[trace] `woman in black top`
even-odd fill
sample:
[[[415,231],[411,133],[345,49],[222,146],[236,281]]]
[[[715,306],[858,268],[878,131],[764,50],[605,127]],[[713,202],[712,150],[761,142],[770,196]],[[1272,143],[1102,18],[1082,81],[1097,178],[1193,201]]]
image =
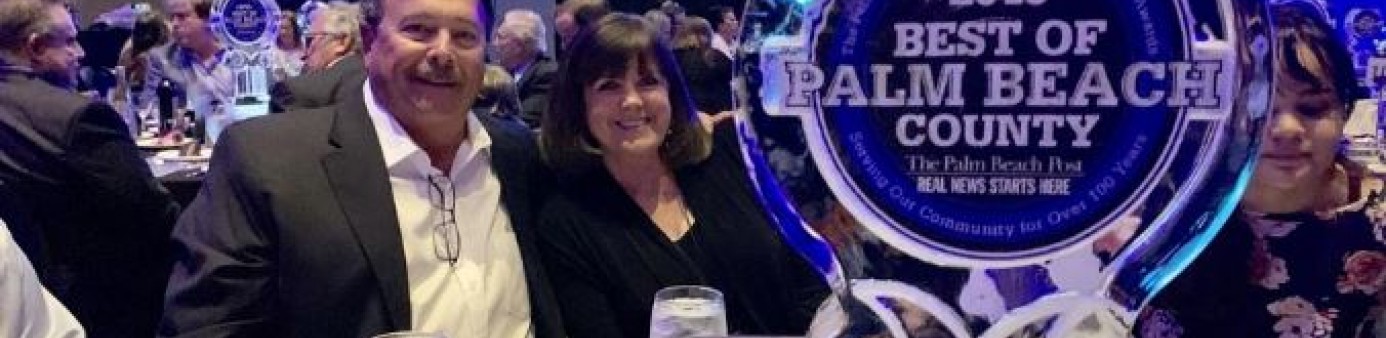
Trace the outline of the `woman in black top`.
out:
[[[724,292],[729,332],[737,334],[803,334],[816,308],[828,292],[821,277],[779,237],[755,199],[736,147],[714,146],[710,134],[701,126],[670,51],[640,17],[613,13],[579,36],[566,56],[550,109],[544,118],[540,145],[547,163],[555,169],[564,184],[541,211],[541,246],[550,278],[564,314],[565,326],[570,337],[647,337],[654,293],[664,287],[676,285],[707,285]]]
[[[677,24],[674,42],[675,54],[697,110],[710,116],[733,109],[733,96],[731,88],[732,71],[732,61],[721,52],[711,47],[713,31],[707,20],[697,17],[688,17]]]
[[[1382,337],[1384,332],[1379,322],[1386,293],[1386,201],[1382,197],[1382,182],[1336,154],[1352,100],[1360,95],[1346,51],[1321,16],[1312,9],[1295,5],[1276,5],[1272,12],[1277,36],[1276,93],[1273,112],[1263,138],[1256,170],[1238,211],[1195,262],[1161,292],[1143,314],[1138,333],[1139,337]]]

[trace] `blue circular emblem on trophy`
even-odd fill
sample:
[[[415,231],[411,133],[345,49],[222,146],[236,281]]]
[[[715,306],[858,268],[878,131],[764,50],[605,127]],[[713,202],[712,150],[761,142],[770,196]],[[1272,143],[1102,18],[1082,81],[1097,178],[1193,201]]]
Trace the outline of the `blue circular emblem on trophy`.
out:
[[[255,0],[221,0],[216,2],[215,8],[211,22],[212,26],[226,42],[239,49],[251,49],[264,48],[271,45],[278,33],[278,7],[273,1]]]
[[[823,271],[840,296],[832,300],[850,323],[866,308],[896,337],[908,336],[899,315],[909,309],[921,309],[954,336],[973,336],[974,318],[986,322],[984,336],[1000,336],[1036,328],[1033,323],[1079,311],[1087,315],[1111,308],[1114,323],[1131,323],[1137,310],[1196,255],[1230,214],[1249,175],[1251,159],[1269,104],[1270,58],[1263,3],[1255,0],[1188,1],[1180,0],[866,0],[848,1],[760,0],[748,7],[738,61],[748,92],[748,113],[737,118],[744,148],[764,205],[787,239]],[[951,270],[967,282],[952,286],[929,278],[946,275]],[[1099,236],[1125,232],[1118,245],[1097,244]],[[1064,336],[1063,324],[1037,328]]]
[[[217,109],[210,98],[199,98],[196,111],[200,114],[199,119],[207,128],[207,142],[214,143],[219,137],[220,131],[235,121],[246,118],[264,115],[269,112],[269,95],[270,77],[268,68],[274,65],[275,42],[279,32],[280,14],[276,0],[214,0],[209,24],[218,38],[227,48],[223,62],[234,72],[235,84],[235,97],[216,98],[225,106]]]
[[[1219,91],[1223,65],[1219,60],[1187,61],[1187,44],[1177,22],[1165,22],[1177,9],[1169,2],[1147,2],[1135,7],[1128,1],[1036,1],[986,5],[956,1],[863,3],[859,20],[840,20],[813,43],[827,48],[814,63],[788,64],[789,85],[784,105],[817,116],[826,151],[835,171],[844,173],[834,192],[857,211],[915,255],[951,256],[961,263],[1021,260],[1057,251],[1084,239],[1139,205],[1168,165],[1173,142],[1190,110],[1219,108],[1229,93]],[[931,20],[919,13],[934,13],[947,20]]]

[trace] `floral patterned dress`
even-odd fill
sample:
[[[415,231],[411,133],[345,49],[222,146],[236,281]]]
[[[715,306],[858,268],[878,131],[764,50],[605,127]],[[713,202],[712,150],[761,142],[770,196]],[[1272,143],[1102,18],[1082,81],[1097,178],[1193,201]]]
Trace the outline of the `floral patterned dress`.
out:
[[[1382,306],[1386,293],[1386,248],[1383,228],[1386,224],[1386,199],[1377,187],[1355,189],[1353,203],[1335,210],[1286,214],[1258,214],[1243,212],[1230,221],[1200,257],[1158,296],[1142,315],[1135,333],[1143,337],[1386,337],[1376,323],[1382,319]],[[1360,180],[1353,180],[1355,186],[1361,187]]]

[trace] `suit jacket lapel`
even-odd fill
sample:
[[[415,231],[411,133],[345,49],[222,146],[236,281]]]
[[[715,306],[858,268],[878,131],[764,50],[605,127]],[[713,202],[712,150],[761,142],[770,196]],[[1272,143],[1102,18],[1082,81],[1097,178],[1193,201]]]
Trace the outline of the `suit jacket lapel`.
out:
[[[347,94],[344,101],[337,106],[330,141],[336,149],[323,157],[322,163],[338,202],[362,248],[380,286],[380,291],[391,321],[392,331],[411,328],[407,275],[402,241],[387,172],[382,163],[383,156],[377,136],[370,122],[360,90],[356,90],[354,94]],[[360,88],[361,82],[353,81],[356,88]]]
[[[529,66],[525,68],[516,87],[517,92],[522,93],[526,91],[538,69],[543,66],[547,58],[540,54]]]
[[[518,126],[512,127],[503,126],[506,122],[498,120],[483,113],[474,111],[492,139],[492,169],[501,185],[501,200],[509,216],[521,254],[531,306],[531,322],[535,329],[536,337],[562,337],[561,324],[556,301],[541,263],[536,245],[538,239],[533,226],[537,220],[536,214],[540,199],[546,196],[544,192],[547,181],[537,156],[534,140],[522,134],[530,132]]]
[[[529,181],[525,174],[525,159],[521,157],[524,149],[517,149],[515,142],[521,142],[513,139],[503,127],[497,125],[498,122],[483,112],[472,112],[482,123],[487,132],[492,139],[491,164],[492,169],[501,185],[501,200],[510,216],[513,225],[517,218],[528,218],[524,210],[512,210],[516,208],[528,208],[530,203],[523,199],[527,194],[519,193],[528,190],[525,183]]]
[[[493,140],[491,166],[501,185],[501,200],[509,216],[512,227],[516,234],[516,239],[521,250],[527,277],[533,285],[539,269],[537,251],[533,251],[532,243],[536,240],[531,226],[535,219],[534,214],[538,206],[535,196],[540,196],[535,184],[535,169],[531,167],[536,164],[532,148],[527,150],[525,142],[533,142],[533,139],[517,138],[508,128],[499,125],[501,122],[483,113],[474,112],[479,118]]]

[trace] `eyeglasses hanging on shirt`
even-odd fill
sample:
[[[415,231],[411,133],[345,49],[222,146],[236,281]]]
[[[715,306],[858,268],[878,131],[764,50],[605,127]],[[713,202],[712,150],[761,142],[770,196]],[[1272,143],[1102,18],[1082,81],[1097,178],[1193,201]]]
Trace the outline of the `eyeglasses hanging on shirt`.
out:
[[[440,260],[447,262],[454,267],[460,256],[460,233],[456,219],[456,192],[452,180],[447,176],[431,174],[428,177],[430,186],[429,193],[429,199],[434,208],[441,211],[442,220],[435,225],[433,233],[433,243],[435,256]]]

